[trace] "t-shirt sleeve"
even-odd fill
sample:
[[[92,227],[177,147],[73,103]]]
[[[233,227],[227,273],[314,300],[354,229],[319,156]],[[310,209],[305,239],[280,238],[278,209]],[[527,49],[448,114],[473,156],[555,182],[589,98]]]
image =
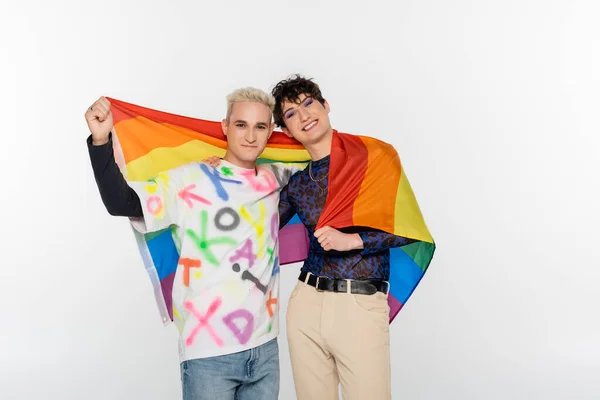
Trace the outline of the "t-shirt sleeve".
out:
[[[284,188],[288,183],[292,176],[298,172],[306,168],[307,163],[273,163],[268,165],[270,169],[271,169],[275,176],[277,180],[278,184],[280,190]]]
[[[186,174],[189,175],[190,166],[186,165],[171,170],[159,173],[156,177],[144,182],[128,182],[131,187],[136,193],[140,199],[143,217],[139,218],[130,218],[131,223],[136,230],[142,233],[148,233],[157,231],[168,228],[173,225],[181,226],[181,222],[185,211],[185,193],[186,189],[185,182]]]

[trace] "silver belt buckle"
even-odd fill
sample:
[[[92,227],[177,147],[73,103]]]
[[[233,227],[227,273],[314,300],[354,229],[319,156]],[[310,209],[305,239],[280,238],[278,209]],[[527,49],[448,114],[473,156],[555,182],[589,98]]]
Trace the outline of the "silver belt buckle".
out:
[[[316,284],[315,285],[315,289],[320,292],[323,292],[323,290],[319,289],[319,284],[321,277],[322,276],[317,276]]]

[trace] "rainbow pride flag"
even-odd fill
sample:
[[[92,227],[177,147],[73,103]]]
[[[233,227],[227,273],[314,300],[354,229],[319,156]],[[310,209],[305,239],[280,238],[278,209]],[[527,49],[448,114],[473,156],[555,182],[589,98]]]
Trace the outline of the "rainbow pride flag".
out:
[[[409,245],[390,250],[390,322],[394,319],[421,280],[429,265],[435,250],[435,244],[427,228],[412,190],[402,168],[398,154],[391,145],[372,138],[334,132],[330,161],[328,196],[317,229],[326,225],[338,228],[361,225],[417,240]],[[191,162],[199,162],[213,155],[224,156],[226,149],[226,139],[222,132],[220,122],[202,120],[159,111],[109,98],[114,121],[113,140],[115,158],[127,181],[147,181],[162,172]],[[171,293],[179,256],[171,231],[167,230],[143,235],[133,229],[145,267],[154,287],[156,300],[164,325],[169,324],[173,319]],[[307,257],[309,244],[307,232],[296,215],[279,233],[279,261],[281,265],[302,261]],[[280,162],[307,163],[310,157],[301,144],[280,132],[274,132],[258,163]]]

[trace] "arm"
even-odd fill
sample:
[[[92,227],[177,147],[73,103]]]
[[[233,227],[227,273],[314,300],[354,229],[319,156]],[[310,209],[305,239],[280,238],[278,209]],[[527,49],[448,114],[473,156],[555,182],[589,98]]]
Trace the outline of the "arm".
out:
[[[139,197],[133,189],[127,184],[116,163],[114,156],[111,137],[108,138],[108,142],[100,145],[94,145],[91,134],[87,140],[88,150],[96,182],[103,202],[109,214],[114,216],[137,217],[142,217],[143,215],[141,204]]]
[[[104,97],[100,97],[85,111],[85,118],[91,135],[87,140],[89,154],[97,185],[103,202],[108,212],[113,215],[132,217],[138,217],[142,215],[142,211],[139,199],[127,184],[115,161],[111,141],[111,132],[113,125],[113,119],[110,102]]]
[[[280,229],[284,227],[291,219],[296,213],[296,209],[290,200],[288,190],[289,192],[289,185],[286,185],[282,190],[280,194],[279,209],[280,225]]]
[[[376,253],[394,248],[399,247],[415,242],[415,240],[400,236],[397,236],[386,232],[378,231],[370,231],[366,232],[359,232],[358,234],[362,240],[363,246],[362,254],[365,255]]]
[[[121,215],[130,217],[134,228],[143,233],[157,231],[178,223],[183,214],[180,200],[185,201],[187,192],[182,193],[178,192],[182,182],[182,169],[177,169],[162,173],[155,179],[145,182],[126,182],[116,164],[112,150],[111,135],[113,124],[113,119],[110,102],[105,97],[101,97],[86,110],[85,116],[91,135],[88,139],[88,147],[95,177],[104,203],[111,215]]]
[[[325,251],[335,251],[342,252],[347,251],[362,250],[361,254],[367,255],[387,250],[391,248],[403,246],[414,242],[414,240],[380,231],[371,231],[355,233],[345,233],[328,226],[326,226],[315,231],[314,235],[318,240],[320,244]]]

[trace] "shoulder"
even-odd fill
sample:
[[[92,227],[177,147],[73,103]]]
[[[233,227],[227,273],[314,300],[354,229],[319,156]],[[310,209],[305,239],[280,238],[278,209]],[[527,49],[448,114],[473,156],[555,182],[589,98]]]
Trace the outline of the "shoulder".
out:
[[[376,158],[380,157],[385,160],[393,160],[399,158],[398,153],[392,144],[386,142],[376,138],[368,136],[362,135],[356,135],[344,133],[338,133],[341,141],[350,140],[360,140],[366,148],[368,152],[370,157]]]
[[[276,162],[272,163],[268,163],[260,164],[259,167],[267,168],[275,172],[282,171],[290,171],[293,173],[303,170],[308,166],[308,162]]]
[[[263,168],[271,172],[284,187],[286,184],[290,183],[295,179],[297,180],[299,176],[306,167],[308,163],[289,163],[278,162],[274,163],[262,164],[257,168]]]
[[[206,177],[207,173],[214,172],[215,168],[204,163],[196,162],[188,162],[190,163],[183,164],[168,171],[168,175],[174,179],[184,182],[195,182],[202,181]]]

